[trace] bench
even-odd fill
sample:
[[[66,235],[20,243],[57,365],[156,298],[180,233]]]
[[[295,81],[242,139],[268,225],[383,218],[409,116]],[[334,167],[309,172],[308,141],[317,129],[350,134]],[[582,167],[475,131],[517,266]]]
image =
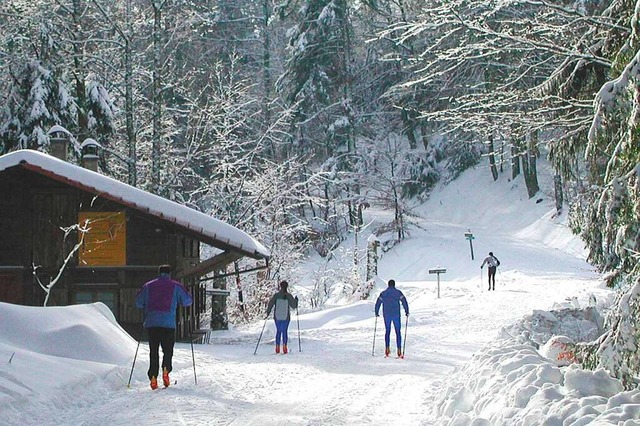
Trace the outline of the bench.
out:
[[[192,341],[193,343],[197,342],[203,344],[209,344],[210,342],[211,329],[198,329],[193,331],[191,335]]]

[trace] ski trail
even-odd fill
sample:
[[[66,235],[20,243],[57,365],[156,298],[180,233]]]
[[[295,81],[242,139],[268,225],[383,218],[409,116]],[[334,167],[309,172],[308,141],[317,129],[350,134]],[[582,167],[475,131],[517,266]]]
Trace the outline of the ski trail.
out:
[[[257,355],[253,355],[258,335],[229,331],[213,337],[214,345],[194,345],[198,384],[194,382],[191,345],[182,343],[176,344],[171,387],[151,391],[147,382],[148,352],[145,343],[141,345],[130,389],[126,387],[131,365],[116,368],[104,377],[96,377],[53,395],[42,395],[29,401],[29,410],[17,403],[10,414],[24,425],[94,425],[98,419],[113,425],[327,425],[362,425],[395,424],[399,418],[405,425],[432,425],[436,423],[432,403],[449,375],[470,360],[474,353],[497,336],[503,326],[536,309],[545,308],[574,296],[587,299],[593,287],[575,276],[526,278],[509,274],[514,280],[498,280],[495,292],[481,292],[471,280],[443,284],[440,298],[422,282],[407,283],[401,287],[410,301],[410,315],[407,328],[402,320],[403,336],[406,330],[406,359],[384,358],[384,327],[378,319],[374,357],[372,351],[375,319],[372,302],[364,302],[347,307],[300,316],[302,352],[298,350],[297,328],[290,327],[289,355],[276,355],[273,350],[273,329],[266,328]],[[395,335],[391,333],[391,345],[394,350]]]

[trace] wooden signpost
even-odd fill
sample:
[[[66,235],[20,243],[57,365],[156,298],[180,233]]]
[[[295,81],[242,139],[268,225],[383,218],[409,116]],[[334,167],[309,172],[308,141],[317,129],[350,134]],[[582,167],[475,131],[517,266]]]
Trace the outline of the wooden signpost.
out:
[[[437,274],[437,297],[440,298],[440,274],[442,273],[446,273],[446,268],[438,268],[440,267],[433,269],[429,269],[429,274]]]

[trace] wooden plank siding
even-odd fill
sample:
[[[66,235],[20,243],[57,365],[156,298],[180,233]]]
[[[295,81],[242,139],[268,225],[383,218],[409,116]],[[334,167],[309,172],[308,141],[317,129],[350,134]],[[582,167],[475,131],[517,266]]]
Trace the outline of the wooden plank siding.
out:
[[[135,338],[139,337],[142,318],[142,312],[135,308],[134,300],[138,289],[146,282],[156,277],[159,264],[170,264],[174,271],[198,264],[200,260],[200,243],[194,234],[186,235],[169,222],[33,172],[19,166],[1,171],[0,178],[0,248],[0,301],[28,305],[42,305],[45,294],[32,276],[32,265],[38,266],[38,275],[45,283],[57,274],[65,258],[79,240],[75,231],[66,235],[62,228],[77,224],[78,212],[124,212],[126,216],[126,266],[78,266],[78,254],[74,256],[59,281],[52,289],[48,306],[60,306],[104,298],[119,323]],[[194,295],[194,306],[181,310],[177,322],[177,339],[188,340],[190,330],[200,328],[200,321],[206,309],[205,285],[199,283],[199,276],[186,277],[184,283]]]

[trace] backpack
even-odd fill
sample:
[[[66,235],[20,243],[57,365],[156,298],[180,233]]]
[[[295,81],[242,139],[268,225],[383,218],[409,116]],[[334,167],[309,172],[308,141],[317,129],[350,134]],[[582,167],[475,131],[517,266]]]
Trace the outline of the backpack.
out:
[[[278,297],[276,300],[275,305],[274,318],[277,320],[284,320],[288,319],[289,315],[289,302],[286,296],[283,298]]]
[[[494,256],[495,261],[496,259],[497,266],[500,266],[500,261]]]

